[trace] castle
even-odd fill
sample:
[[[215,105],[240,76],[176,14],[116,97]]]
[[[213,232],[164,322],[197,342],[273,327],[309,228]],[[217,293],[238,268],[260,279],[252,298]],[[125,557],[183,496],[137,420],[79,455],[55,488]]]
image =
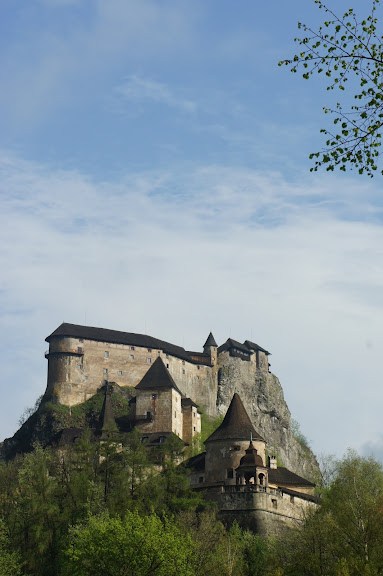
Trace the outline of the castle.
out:
[[[210,416],[216,416],[216,400],[219,386],[230,371],[232,359],[251,365],[252,372],[267,373],[269,368],[268,359],[269,352],[248,340],[243,344],[229,338],[222,346],[218,347],[211,332],[203,347],[203,352],[187,351],[183,348],[150,336],[63,323],[45,340],[49,343],[49,349],[45,355],[48,360],[47,394],[59,403],[71,406],[84,402],[96,393],[105,380],[114,382],[122,387],[136,388],[155,360],[161,358],[182,397],[190,399]],[[182,424],[180,420],[180,410],[176,409],[172,411],[171,431],[182,437]],[[154,404],[145,399],[137,403],[137,416],[146,416],[148,411],[153,411]]]
[[[188,443],[201,431],[200,406],[208,415],[216,416],[220,388],[251,386],[253,377],[266,383],[269,375],[268,351],[247,340],[242,344],[230,338],[219,348],[211,332],[208,337],[201,352],[194,352],[149,336],[63,323],[45,340],[49,341],[47,396],[59,402],[72,406],[87,400],[107,381],[132,389],[131,420],[141,433],[143,443],[163,442],[171,432]],[[234,393],[221,426],[205,441],[206,452],[190,459],[187,464],[191,485],[197,490],[204,489],[208,497],[217,503],[221,518],[229,523],[235,520],[264,535],[273,534],[287,524],[299,522],[308,509],[315,507],[314,484],[284,467],[278,467],[276,458],[266,454],[266,441],[255,428],[238,393]],[[104,413],[112,418],[106,387]]]

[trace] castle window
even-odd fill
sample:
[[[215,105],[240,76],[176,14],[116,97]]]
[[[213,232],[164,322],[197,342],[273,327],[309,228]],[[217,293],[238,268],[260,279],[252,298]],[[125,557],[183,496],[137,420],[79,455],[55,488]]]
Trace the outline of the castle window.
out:
[[[88,376],[84,376],[84,380],[88,380]]]
[[[182,364],[185,365],[185,361],[183,359]]]
[[[197,380],[199,380],[199,376],[197,376]]]
[[[183,368],[183,374],[185,374],[185,370]]]
[[[290,498],[290,502],[293,503],[294,503],[294,496],[291,495]]]
[[[133,346],[130,347],[131,350],[135,350],[135,347]]]
[[[148,349],[148,353],[151,353],[152,351],[149,347]]]
[[[145,436],[143,438],[142,436],[141,442],[143,443],[147,443],[149,439],[149,437]]]
[[[200,366],[198,364],[197,369],[200,370]]]
[[[82,347],[78,347],[77,349],[77,353],[82,354],[83,350]]]
[[[195,433],[196,430],[196,427],[194,425],[193,429]]]
[[[165,442],[166,438],[165,436],[160,436],[159,441],[159,443],[163,444]]]
[[[169,368],[169,364],[167,362],[166,367]]]
[[[277,508],[277,501],[276,499],[272,499],[272,504],[273,508],[277,509],[275,508]]]
[[[149,411],[147,411],[147,419],[150,420],[151,418],[151,412]]]
[[[152,399],[155,400],[157,399],[157,394],[152,394]]]
[[[108,369],[106,368],[104,368],[103,371],[104,374],[107,374],[108,373]]]
[[[229,479],[233,479],[234,477],[234,470],[232,468],[228,468],[227,471],[227,478]]]
[[[78,364],[77,367],[77,369],[81,370],[80,369],[82,368],[81,364]]]
[[[151,363],[151,359],[149,356],[147,359],[147,363],[151,364],[149,363]]]
[[[119,376],[122,376],[123,375],[123,371],[121,370],[119,370],[118,373]]]
[[[174,418],[176,418],[177,414],[176,415],[176,410],[174,413]]]
[[[131,361],[132,360],[134,359],[134,355],[131,354],[130,357]]]
[[[104,352],[104,357],[107,358],[109,358],[109,352],[107,351]]]
[[[200,476],[199,479],[199,483],[203,483],[204,479],[203,476]]]
[[[82,343],[85,341],[83,339],[79,339],[79,342]]]

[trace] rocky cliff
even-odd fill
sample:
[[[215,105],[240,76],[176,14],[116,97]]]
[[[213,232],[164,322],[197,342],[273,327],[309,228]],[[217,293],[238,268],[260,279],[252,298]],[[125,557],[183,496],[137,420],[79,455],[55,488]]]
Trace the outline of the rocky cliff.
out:
[[[222,353],[219,360],[217,406],[218,414],[225,414],[235,391],[239,394],[256,430],[262,435],[267,442],[266,446],[268,455],[277,455],[278,464],[284,466],[308,479],[314,479],[318,476],[319,466],[315,456],[305,441],[303,436],[293,430],[291,415],[285,400],[282,387],[276,376],[264,370],[258,370],[254,364]]]

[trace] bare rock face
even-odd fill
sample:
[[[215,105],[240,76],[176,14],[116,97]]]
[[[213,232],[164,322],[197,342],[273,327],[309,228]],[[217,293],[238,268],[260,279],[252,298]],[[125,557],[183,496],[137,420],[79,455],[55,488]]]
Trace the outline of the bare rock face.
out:
[[[278,465],[282,465],[296,473],[310,480],[318,476],[319,468],[316,457],[299,434],[295,436],[292,428],[290,412],[284,398],[282,387],[277,377],[266,370],[260,369],[252,362],[245,362],[239,358],[231,357],[227,354],[220,354],[218,377],[217,410],[219,414],[225,414],[235,391],[239,394],[255,428],[267,442],[267,454],[277,456]]]

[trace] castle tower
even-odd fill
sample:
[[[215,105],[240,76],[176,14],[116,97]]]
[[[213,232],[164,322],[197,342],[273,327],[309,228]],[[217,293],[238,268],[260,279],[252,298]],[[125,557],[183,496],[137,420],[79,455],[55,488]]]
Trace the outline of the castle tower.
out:
[[[256,431],[248,415],[238,394],[235,393],[222,423],[205,442],[206,450],[206,456],[205,481],[209,484],[215,483],[236,484],[235,471],[239,466],[241,459],[244,454],[249,442],[250,434],[252,435],[253,441],[253,446],[257,451],[258,462],[265,463],[265,448],[266,442]]]
[[[217,344],[212,333],[211,331],[203,347],[204,354],[206,354],[210,355],[211,361],[212,366],[216,366],[217,362]]]
[[[114,417],[112,404],[111,397],[113,386],[106,382],[105,389],[105,394],[103,406],[101,411],[100,420],[101,438],[106,437],[110,433],[117,432],[118,430],[116,422]]]
[[[145,432],[151,433],[158,432],[173,432],[181,438],[183,437],[183,415],[181,402],[182,394],[173,379],[160,357],[158,357],[136,387],[136,419],[141,420],[140,428]],[[147,423],[143,423],[146,418]]]

